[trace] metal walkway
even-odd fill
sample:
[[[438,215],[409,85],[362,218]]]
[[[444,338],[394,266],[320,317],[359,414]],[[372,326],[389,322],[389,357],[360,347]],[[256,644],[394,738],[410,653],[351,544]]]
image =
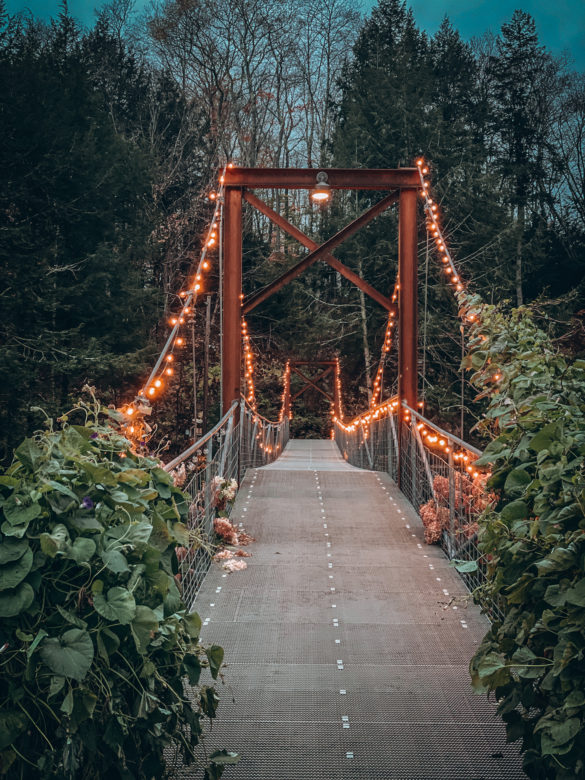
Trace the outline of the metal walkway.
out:
[[[234,522],[242,521],[256,539],[247,570],[227,575],[214,565],[206,579],[194,605],[204,621],[203,641],[223,645],[227,664],[217,721],[207,742],[209,748],[225,747],[242,753],[241,764],[226,769],[225,780],[512,780],[524,777],[514,746],[506,746],[504,729],[484,697],[472,694],[467,669],[468,663],[488,624],[470,602],[463,584],[439,548],[424,545],[421,522],[388,476],[346,465],[331,441],[291,441],[277,463],[247,472],[232,515]],[[197,776],[184,770],[182,779]]]

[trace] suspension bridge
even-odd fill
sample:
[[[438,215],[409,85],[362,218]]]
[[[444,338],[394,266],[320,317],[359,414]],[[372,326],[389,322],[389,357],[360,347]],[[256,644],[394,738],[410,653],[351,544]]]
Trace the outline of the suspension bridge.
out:
[[[225,648],[225,694],[219,718],[208,741],[212,748],[228,746],[242,754],[241,763],[228,769],[230,778],[295,780],[302,778],[385,780],[511,780],[524,777],[516,748],[506,744],[504,727],[495,716],[495,704],[472,694],[467,667],[489,624],[472,601],[468,589],[481,582],[482,570],[459,576],[448,559],[477,560],[477,518],[486,505],[485,477],[473,464],[481,452],[423,416],[418,398],[417,201],[422,197],[427,225],[448,281],[459,297],[466,292],[442,233],[437,205],[430,196],[426,165],[421,159],[414,168],[375,170],[292,170],[224,168],[215,198],[217,202],[198,265],[159,359],[135,402],[126,408],[128,435],[140,435],[140,420],[172,371],[173,356],[182,344],[181,327],[201,288],[210,248],[219,247],[222,293],[222,420],[165,468],[177,475],[180,471],[192,500],[191,523],[212,538],[215,514],[214,481],[236,480],[239,488],[230,516],[236,534],[244,531],[255,539],[244,569],[232,574],[210,562],[210,554],[201,547],[184,550],[180,572],[184,599],[203,618],[203,640]],[[388,311],[388,323],[370,407],[352,420],[344,420],[339,360],[312,364],[291,359],[284,368],[280,418],[271,422],[258,413],[254,385],[254,356],[244,316],[319,259],[329,264]],[[253,190],[302,188],[326,196],[334,189],[366,189],[388,193],[359,217],[319,246],[255,195]],[[271,284],[245,299],[242,293],[242,207],[245,201],[310,250],[304,258]],[[391,298],[378,291],[332,256],[333,249],[392,205],[398,204],[398,275]],[[289,440],[289,423],[295,399],[309,388],[320,391],[330,401],[333,426],[331,440]],[[398,394],[384,399],[381,371],[398,329]],[[291,393],[291,374],[304,380],[302,390]],[[192,770],[178,770],[181,778],[196,777]]]

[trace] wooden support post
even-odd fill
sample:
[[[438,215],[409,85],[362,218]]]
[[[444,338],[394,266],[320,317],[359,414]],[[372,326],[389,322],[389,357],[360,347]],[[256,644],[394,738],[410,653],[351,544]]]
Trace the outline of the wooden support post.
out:
[[[222,414],[227,413],[233,401],[240,399],[241,347],[241,302],[242,280],[242,191],[238,188],[227,187],[225,191],[224,224],[224,257],[223,290],[223,340],[222,373],[223,383]]]
[[[417,189],[402,189],[400,193],[399,232],[399,376],[398,396],[400,401],[405,401],[412,409],[417,409],[418,343],[417,278]]]

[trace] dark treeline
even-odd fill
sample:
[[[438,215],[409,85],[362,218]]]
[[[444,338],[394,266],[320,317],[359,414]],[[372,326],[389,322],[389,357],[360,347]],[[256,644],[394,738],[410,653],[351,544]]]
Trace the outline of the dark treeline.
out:
[[[103,6],[92,29],[81,29],[65,7],[50,25],[25,16],[10,17],[0,5],[1,182],[0,187],[0,252],[4,282],[0,302],[0,389],[2,457],[43,419],[31,406],[62,413],[86,381],[96,384],[107,402],[128,400],[146,377],[166,332],[165,318],[179,305],[177,295],[199,250],[211,207],[205,197],[225,160],[244,165],[281,166],[397,167],[410,165],[421,153],[429,161],[446,231],[462,276],[489,300],[534,304],[566,350],[584,349],[585,193],[585,77],[540,44],[532,17],[518,10],[500,32],[465,43],[446,18],[432,38],[421,31],[405,2],[381,0],[368,18],[361,18],[348,0],[164,0],[142,15],[134,13],[130,0],[115,0]],[[342,358],[346,411],[365,407],[386,324],[384,313],[327,266],[320,263],[247,318],[259,361],[257,383],[262,411],[273,417],[279,404],[281,372],[286,358]],[[429,411],[458,427],[460,399],[460,334],[455,305],[420,227],[421,367]],[[338,250],[338,257],[387,295],[393,290],[397,263],[396,213],[388,212]],[[259,288],[297,261],[304,251],[252,211],[245,218],[245,292]],[[305,193],[259,193],[315,239],[327,237],[380,197],[374,193],[338,193],[326,209],[312,207]],[[193,419],[190,347],[155,413],[161,434],[170,434],[179,448]],[[209,421],[218,413],[218,305],[216,270],[205,285],[212,295],[211,394]],[[314,405],[296,409],[297,432],[327,432],[325,410]],[[198,305],[193,326],[200,410],[202,401],[203,309]],[[385,374],[387,393],[395,382],[395,358],[390,356]],[[469,427],[477,413],[466,389],[465,404]]]

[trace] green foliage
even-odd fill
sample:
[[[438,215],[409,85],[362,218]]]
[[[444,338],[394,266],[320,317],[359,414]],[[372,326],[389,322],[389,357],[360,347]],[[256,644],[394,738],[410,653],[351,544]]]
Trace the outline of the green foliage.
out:
[[[58,428],[49,420],[47,430],[25,441],[16,449],[14,462],[0,478],[0,774],[10,779],[47,778],[95,780],[106,776],[128,780],[167,776],[163,749],[171,747],[178,751],[185,765],[194,763],[206,718],[214,719],[219,699],[211,681],[217,679],[224,658],[221,646],[202,647],[198,639],[202,621],[186,610],[175,580],[178,564],[174,548],[179,544],[197,545],[199,539],[187,529],[188,499],[175,485],[156,459],[136,456],[115,428],[117,413],[84,403],[60,419]],[[209,777],[220,777],[224,766],[237,760],[237,755],[224,752],[210,758]],[[199,683],[204,669],[212,676],[208,684]],[[196,687],[187,692],[184,681]]]
[[[494,691],[498,704],[498,710],[506,725],[509,742],[521,739],[526,773],[532,778],[564,780],[585,776],[585,495],[584,469],[585,461],[585,360],[570,362],[554,348],[548,336],[537,327],[529,308],[513,310],[487,305],[465,295],[461,299],[464,316],[473,321],[467,367],[475,370],[471,380],[490,401],[484,425],[495,436],[477,463],[493,467],[488,485],[497,494],[497,505],[480,522],[479,547],[487,564],[488,582],[476,592],[477,600],[488,610],[495,600],[502,607],[505,618],[494,622],[470,664],[473,684],[478,691]]]

